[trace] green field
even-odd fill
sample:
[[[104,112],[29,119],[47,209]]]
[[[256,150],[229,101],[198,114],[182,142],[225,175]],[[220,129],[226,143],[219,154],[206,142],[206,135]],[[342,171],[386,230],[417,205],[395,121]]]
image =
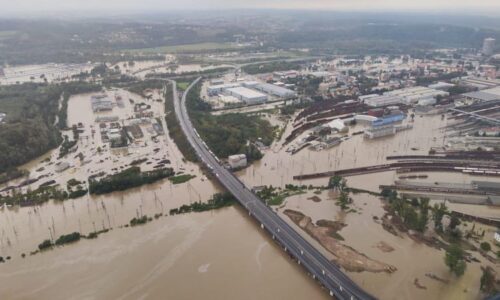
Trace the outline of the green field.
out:
[[[179,175],[171,177],[168,179],[174,184],[180,184],[188,181],[191,179],[196,177],[195,175],[185,174],[181,174],[183,175]]]
[[[200,52],[214,50],[221,50],[238,49],[243,48],[238,46],[231,43],[200,43],[196,44],[190,44],[170,46],[166,46],[150,48],[134,49],[127,51],[133,53],[167,53]]]
[[[177,84],[177,88],[182,91],[185,91],[188,87],[190,83],[188,82],[178,82]]]

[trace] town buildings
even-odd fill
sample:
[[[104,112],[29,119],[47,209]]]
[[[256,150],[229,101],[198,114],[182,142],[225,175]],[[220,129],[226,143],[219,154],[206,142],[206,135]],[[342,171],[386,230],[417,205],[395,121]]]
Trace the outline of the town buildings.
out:
[[[97,95],[91,96],[91,103],[93,112],[109,111],[113,109],[113,103],[110,99],[106,94],[102,95]]]

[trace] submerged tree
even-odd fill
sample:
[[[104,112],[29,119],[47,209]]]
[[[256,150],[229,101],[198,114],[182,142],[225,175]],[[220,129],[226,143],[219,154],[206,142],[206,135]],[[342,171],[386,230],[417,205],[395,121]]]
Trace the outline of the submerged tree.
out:
[[[433,218],[436,230],[441,231],[443,230],[442,223],[442,219],[445,214],[447,214],[447,208],[444,202],[439,204],[436,204],[434,205],[432,210]]]
[[[466,263],[464,259],[464,252],[462,248],[457,244],[451,244],[449,248],[446,250],[445,257],[445,264],[449,267],[450,271],[454,273],[456,276],[460,276],[464,274],[466,267]]]
[[[484,267],[486,268],[482,268],[483,273],[480,280],[480,290],[488,294],[494,294],[498,292],[496,288],[495,282],[496,280],[494,272],[492,268],[490,267]]]
[[[331,189],[343,191],[345,189],[346,185],[346,180],[342,177],[338,175],[336,175],[331,177],[330,177],[328,185],[329,188]]]

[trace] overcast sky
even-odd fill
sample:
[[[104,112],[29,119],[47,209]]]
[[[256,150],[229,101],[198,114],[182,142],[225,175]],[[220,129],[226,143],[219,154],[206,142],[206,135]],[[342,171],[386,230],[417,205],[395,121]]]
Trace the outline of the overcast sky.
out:
[[[105,13],[160,11],[168,11],[182,9],[230,9],[253,8],[334,10],[353,11],[351,10],[383,11],[447,11],[455,13],[468,13],[481,12],[500,16],[500,0],[0,0],[0,14],[4,15],[30,13],[34,12],[51,13],[59,11],[71,11],[77,13],[83,11],[98,11]]]

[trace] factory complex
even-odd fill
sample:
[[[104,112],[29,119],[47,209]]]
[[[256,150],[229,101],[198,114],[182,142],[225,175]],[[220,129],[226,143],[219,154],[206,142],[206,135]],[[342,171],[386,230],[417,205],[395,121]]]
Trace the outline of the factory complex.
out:
[[[245,81],[238,78],[237,82],[224,83],[224,80],[212,80],[206,88],[206,94],[208,97],[210,102],[212,102],[216,99],[223,102],[224,106],[233,105],[253,105],[265,103],[269,101],[292,99],[296,97],[297,93],[294,91],[277,85],[266,83],[261,83],[257,81]]]
[[[415,87],[405,88],[397,90],[386,92],[381,95],[375,94],[371,94],[358,97],[360,101],[371,107],[383,107],[387,106],[400,104],[411,105],[417,104],[418,105],[431,105],[436,103],[436,99],[438,96],[445,97],[449,95],[449,93],[441,90],[425,87],[419,87]]]
[[[238,87],[229,88],[224,91],[229,95],[234,97],[246,103],[247,104],[255,104],[262,103],[268,100],[268,96],[265,94],[256,91],[245,87],[237,86]]]
[[[491,101],[500,100],[500,86],[496,87],[479,91],[467,93],[462,95],[468,100],[470,100],[476,102],[484,102]]]

